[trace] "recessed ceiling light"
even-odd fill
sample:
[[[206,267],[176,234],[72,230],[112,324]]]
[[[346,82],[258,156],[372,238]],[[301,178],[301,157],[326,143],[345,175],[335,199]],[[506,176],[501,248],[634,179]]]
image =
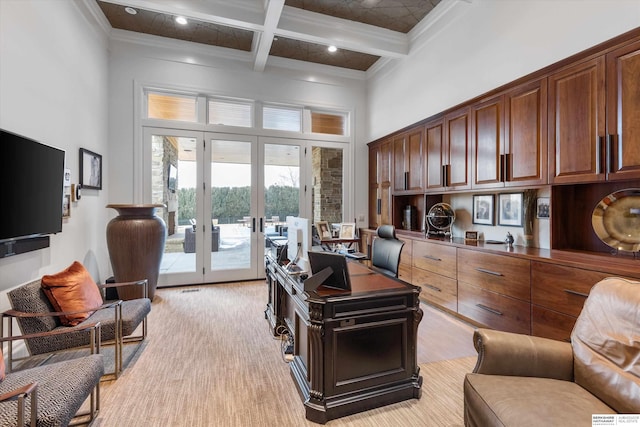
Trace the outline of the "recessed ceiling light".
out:
[[[176,22],[181,25],[186,25],[188,21],[187,20],[185,17],[181,16],[177,16],[175,19]]]
[[[137,10],[131,7],[125,7],[125,10],[128,14],[135,15],[137,14]]]
[[[337,47],[332,45],[328,47],[328,51],[332,53],[337,51]]]

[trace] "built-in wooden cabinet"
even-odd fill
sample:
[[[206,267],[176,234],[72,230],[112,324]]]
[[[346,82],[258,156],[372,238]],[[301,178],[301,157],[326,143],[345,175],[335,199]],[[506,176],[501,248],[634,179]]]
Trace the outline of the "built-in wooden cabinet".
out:
[[[541,185],[547,183],[547,155],[546,112],[547,106],[546,79],[541,79],[518,87],[514,89],[475,104],[471,108],[474,155],[473,160],[474,177],[472,183],[473,189],[495,188],[530,185]]]
[[[393,174],[393,193],[395,194],[423,192],[424,187],[423,180],[424,176],[423,163],[423,142],[424,128],[419,126],[393,139],[393,163],[394,167]]]
[[[550,155],[550,183],[555,184],[588,182],[605,179],[604,170],[605,94],[605,62],[603,56],[591,60],[579,63],[549,76],[549,143],[552,148]]]
[[[549,141],[553,149],[550,153],[550,163],[551,183],[563,184],[601,181],[606,180],[627,180],[640,178],[640,111],[640,40],[612,50],[608,53],[569,67],[551,75],[549,79]]]
[[[605,169],[609,180],[640,179],[640,41],[638,41],[609,52],[606,57],[607,89],[607,149],[605,153],[607,165]]]
[[[429,302],[456,312],[457,308],[456,251],[456,247],[449,247],[432,243],[425,241],[413,240],[413,251],[412,258],[413,262],[412,275],[412,284],[421,287],[421,298]]]
[[[376,228],[380,225],[385,224],[391,224],[392,212],[392,203],[391,180],[392,167],[391,163],[392,159],[392,140],[386,140],[381,142],[370,145],[369,150],[369,224],[371,228]]]
[[[425,154],[426,158],[425,185],[425,192],[429,193],[471,189],[471,159],[470,114],[468,106],[425,124]]]

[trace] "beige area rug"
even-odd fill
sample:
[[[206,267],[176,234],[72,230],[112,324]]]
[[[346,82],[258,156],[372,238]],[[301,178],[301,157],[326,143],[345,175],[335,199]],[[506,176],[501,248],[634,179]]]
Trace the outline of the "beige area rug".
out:
[[[306,420],[304,408],[281,352],[281,341],[273,337],[264,316],[267,289],[264,282],[244,282],[239,283],[158,290],[149,319],[149,333],[147,341],[132,357],[118,381],[103,382],[101,390],[101,412],[93,425],[101,427],[142,426],[276,426],[280,427],[318,426]],[[474,367],[475,356],[420,365],[424,380],[422,397],[327,422],[327,426],[463,426],[462,382],[465,374]]]

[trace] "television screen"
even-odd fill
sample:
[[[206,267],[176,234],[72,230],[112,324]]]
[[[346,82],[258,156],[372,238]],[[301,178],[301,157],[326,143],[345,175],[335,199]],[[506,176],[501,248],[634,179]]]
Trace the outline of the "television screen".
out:
[[[0,171],[2,182],[0,186],[0,200],[2,200],[2,219],[0,223],[0,241],[57,233],[62,231],[63,183],[65,151],[48,146],[5,130],[0,130],[0,139],[5,161]]]

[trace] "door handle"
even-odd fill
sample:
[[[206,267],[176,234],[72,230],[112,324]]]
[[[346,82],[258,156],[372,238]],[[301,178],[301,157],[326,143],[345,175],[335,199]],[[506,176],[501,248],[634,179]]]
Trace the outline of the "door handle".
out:
[[[256,218],[254,217],[252,217],[252,232],[255,232],[256,230]]]
[[[263,233],[264,232],[263,227],[263,217],[260,217],[259,224],[259,229],[260,233]]]

